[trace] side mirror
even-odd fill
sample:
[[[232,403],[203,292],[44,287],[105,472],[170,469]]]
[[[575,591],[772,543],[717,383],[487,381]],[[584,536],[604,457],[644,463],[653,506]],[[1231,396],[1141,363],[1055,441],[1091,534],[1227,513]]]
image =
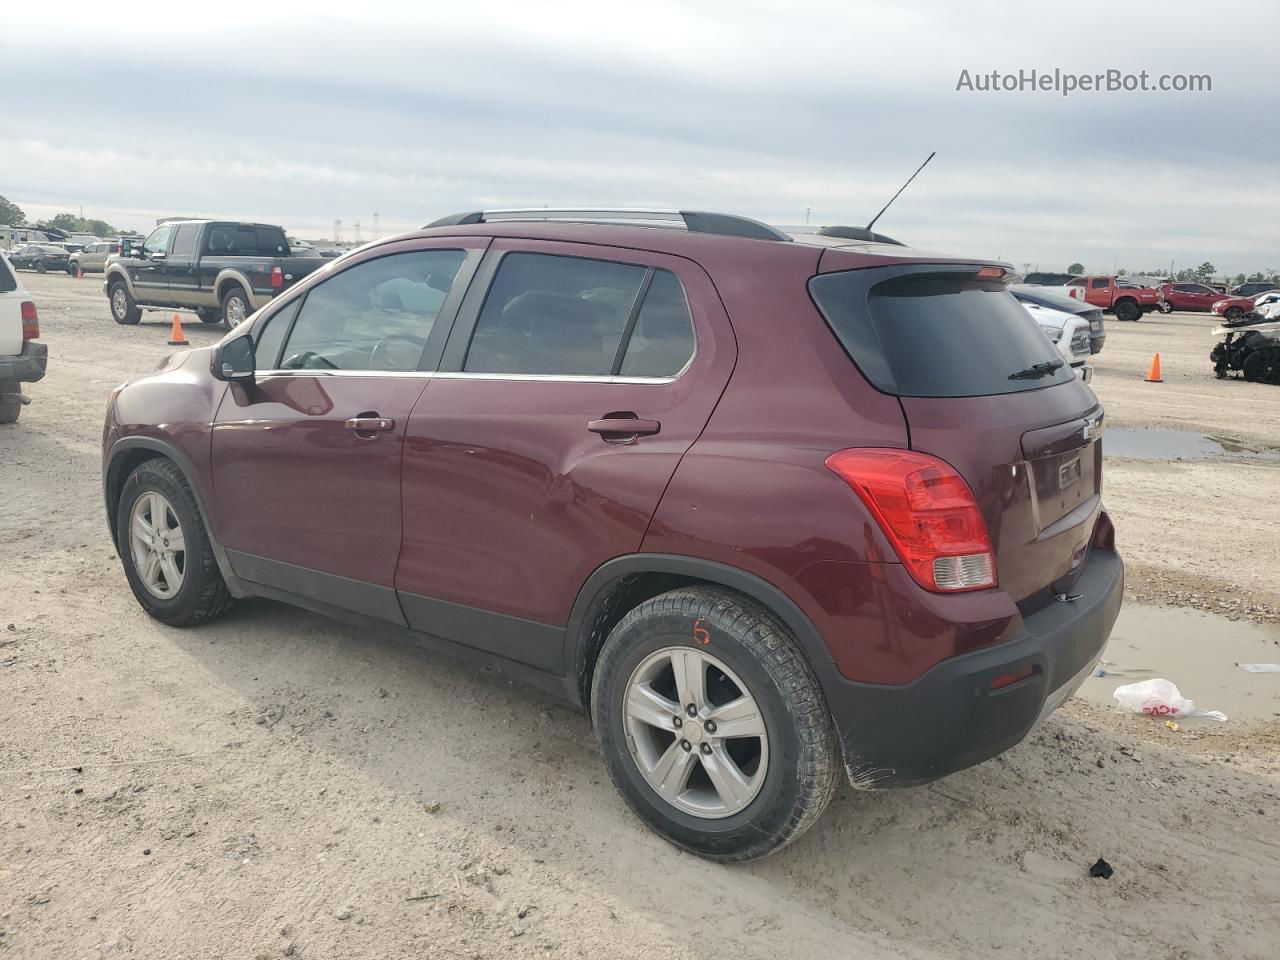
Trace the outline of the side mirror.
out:
[[[251,383],[255,381],[256,362],[254,341],[250,335],[246,334],[218,344],[213,357],[212,372],[215,378],[230,382]]]

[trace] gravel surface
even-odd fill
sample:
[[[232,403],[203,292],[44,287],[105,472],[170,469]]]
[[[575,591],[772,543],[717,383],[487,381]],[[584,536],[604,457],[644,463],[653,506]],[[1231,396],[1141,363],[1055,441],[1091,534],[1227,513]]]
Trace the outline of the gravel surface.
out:
[[[1008,755],[930,786],[876,795],[843,788],[818,826],[778,856],[750,866],[719,868],[676,851],[638,825],[608,782],[586,719],[533,692],[420,651],[406,631],[357,629],[264,600],[242,603],[215,625],[183,632],[150,621],[134,603],[106,534],[99,483],[101,421],[107,390],[165,356],[168,315],[151,314],[135,329],[112,324],[97,279],[22,275],[37,301],[52,360],[18,426],[0,428],[0,840],[0,957],[631,958],[969,958],[1000,950],[1006,957],[1273,958],[1280,954],[1280,733],[1274,723],[1181,729],[1074,701]],[[1227,608],[1232,615],[1267,620],[1277,611],[1275,467],[1114,460],[1107,465],[1107,496],[1130,567],[1130,591],[1152,602]],[[1112,423],[1178,425],[1273,441],[1280,389],[1212,380],[1206,319],[1175,316],[1110,326],[1096,384]],[[1141,375],[1153,349],[1161,349],[1166,384],[1142,384]],[[186,332],[197,346],[223,333],[192,321]],[[1110,880],[1088,876],[1100,856],[1115,870]]]

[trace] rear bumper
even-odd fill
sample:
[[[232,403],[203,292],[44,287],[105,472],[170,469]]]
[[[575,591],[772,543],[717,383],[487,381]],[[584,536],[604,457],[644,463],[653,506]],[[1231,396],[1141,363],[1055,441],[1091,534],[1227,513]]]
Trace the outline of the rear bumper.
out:
[[[48,348],[46,344],[35,341],[25,341],[21,353],[16,356],[0,356],[0,381],[36,382],[42,379],[46,372]]]
[[[844,748],[846,768],[855,786],[871,788],[906,786],[926,782],[989,759],[1016,745],[1044,717],[1072,695],[1098,662],[1120,608],[1123,584],[1123,563],[1117,553],[1093,547],[1075,589],[1078,599],[1050,604],[1023,619],[1021,635],[1007,643],[943,661],[909,684],[892,686],[828,678],[825,692]],[[1025,678],[993,691],[992,679],[1028,668],[1032,671]]]

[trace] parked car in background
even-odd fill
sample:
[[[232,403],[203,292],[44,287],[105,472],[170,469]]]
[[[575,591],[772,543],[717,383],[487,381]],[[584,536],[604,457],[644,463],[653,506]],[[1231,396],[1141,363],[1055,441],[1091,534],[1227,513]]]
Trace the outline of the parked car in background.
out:
[[[103,438],[105,506],[130,590],[151,617],[181,627],[219,617],[235,597],[268,596],[318,611],[413,629],[422,641],[535,684],[591,711],[610,777],[639,818],[676,845],[717,861],[746,861],[778,850],[814,824],[845,774],[861,789],[923,783],[1009,750],[1092,674],[1121,605],[1123,569],[1101,495],[1103,408],[1006,288],[1010,265],[837,236],[789,235],[746,217],[696,212],[534,210],[450,215],[420,231],[360,247],[296,285],[214,346],[184,351],[110,395]]]
[[[102,240],[90,244],[83,250],[70,256],[67,269],[70,274],[76,274],[78,270],[84,273],[95,273],[104,272],[108,258],[121,252],[121,244],[119,240]]]
[[[1275,290],[1280,288],[1280,283],[1269,281],[1251,281],[1240,285],[1231,290],[1231,295],[1235,297],[1254,297],[1260,294]]]
[[[1074,279],[1077,275],[1066,273],[1040,272],[1034,271],[1026,274],[1022,281],[1024,285],[1041,286],[1062,286]]]
[[[66,249],[60,245],[43,243],[28,243],[8,255],[12,268],[19,269],[34,270],[40,273],[44,273],[50,270],[65,271],[70,257]]]
[[[1030,301],[1020,300],[1022,305],[1046,334],[1076,375],[1086,383],[1091,382],[1094,369],[1087,363],[1091,355],[1090,329],[1087,321],[1073,313]]]
[[[1066,313],[1079,317],[1088,325],[1090,332],[1090,353],[1095,354],[1101,352],[1106,340],[1106,333],[1102,309],[1070,296],[1063,291],[1047,289],[1041,286],[1014,284],[1008,289],[1024,306],[1037,305]]]
[[[1123,285],[1113,276],[1087,276],[1071,279],[1063,289],[1071,296],[1113,313],[1119,321],[1137,321],[1143,314],[1158,308],[1160,297],[1158,291],[1151,288]]]
[[[47,362],[47,346],[39,342],[40,330],[36,305],[24,288],[3,252],[0,252],[0,424],[15,423],[28,399],[21,391],[21,383],[39,381],[45,376]]]
[[[1280,294],[1280,290],[1273,289],[1250,296],[1234,296],[1219,300],[1212,305],[1211,312],[1229,320],[1233,320],[1252,313],[1265,302],[1269,302]]]
[[[1192,282],[1165,283],[1159,288],[1160,296],[1173,310],[1186,311],[1211,311],[1215,303],[1224,299],[1223,293],[1208,284]]]
[[[114,320],[121,324],[137,324],[144,308],[180,308],[194,310],[204,323],[224,321],[232,326],[326,262],[315,256],[294,257],[282,227],[265,224],[196,220],[171,220],[157,227],[141,245],[132,245],[106,265],[104,287]]]

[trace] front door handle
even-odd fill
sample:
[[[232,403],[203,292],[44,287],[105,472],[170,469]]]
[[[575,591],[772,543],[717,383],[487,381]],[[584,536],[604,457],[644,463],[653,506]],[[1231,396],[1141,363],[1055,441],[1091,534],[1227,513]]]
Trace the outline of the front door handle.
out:
[[[660,430],[661,425],[659,421],[639,418],[631,413],[614,413],[605,418],[588,422],[587,428],[590,432],[599,433],[606,442],[625,444],[635,442],[639,436],[657,434]]]
[[[371,415],[365,415],[348,419],[344,425],[363,439],[374,439],[382,432],[393,430],[395,426],[395,420],[388,418],[384,418]]]

